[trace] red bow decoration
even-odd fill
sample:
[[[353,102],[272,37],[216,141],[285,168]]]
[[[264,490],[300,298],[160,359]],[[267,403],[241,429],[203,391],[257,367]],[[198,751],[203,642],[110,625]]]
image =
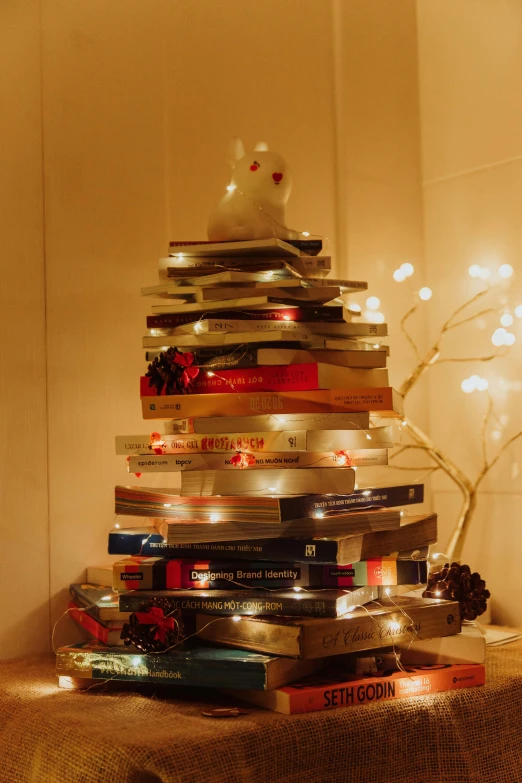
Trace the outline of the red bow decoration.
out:
[[[165,444],[159,432],[153,432],[150,436],[150,447],[154,452],[155,454],[160,455],[164,454],[166,449]]]
[[[164,644],[166,643],[166,634],[168,630],[174,630],[174,620],[173,616],[165,617],[162,609],[158,607],[153,607],[147,612],[138,612],[134,614],[140,624],[151,625],[155,625],[156,629],[155,638]]]
[[[241,469],[247,467],[252,466],[256,464],[256,459],[253,455],[244,453],[238,451],[230,460],[231,464]]]
[[[173,360],[174,364],[185,368],[181,374],[180,380],[185,390],[199,374],[199,368],[192,367],[194,360],[194,354],[188,352],[183,353],[176,353]]]

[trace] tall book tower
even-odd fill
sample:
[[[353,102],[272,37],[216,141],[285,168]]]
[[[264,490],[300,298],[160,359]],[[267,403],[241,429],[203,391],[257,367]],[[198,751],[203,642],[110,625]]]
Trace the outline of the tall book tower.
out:
[[[366,283],[329,278],[330,258],[321,255],[321,241],[266,240],[222,243],[171,243],[169,257],[160,260],[159,284],[141,290],[153,302],[143,342],[148,365],[140,382],[144,434],[116,437],[116,449],[128,460],[129,486],[116,486],[115,503],[118,523],[109,535],[109,553],[121,556],[110,574],[90,572],[90,581],[101,584],[72,585],[70,611],[97,641],[64,647],[58,653],[58,673],[70,682],[121,679],[159,683],[204,685],[267,693],[314,672],[340,654],[393,647],[420,639],[452,636],[460,631],[460,614],[454,602],[408,596],[405,591],[427,582],[427,547],[437,539],[435,515],[411,515],[410,505],[423,501],[423,485],[373,486],[363,479],[368,466],[385,466],[394,440],[393,420],[402,417],[402,399],[388,384],[386,324],[363,323],[342,296],[367,289]],[[164,476],[164,486],[158,476],[146,486],[150,472]]]

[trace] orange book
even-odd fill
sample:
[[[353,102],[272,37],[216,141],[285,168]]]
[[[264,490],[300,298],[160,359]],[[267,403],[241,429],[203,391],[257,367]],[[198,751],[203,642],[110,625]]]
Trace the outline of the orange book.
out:
[[[261,692],[240,690],[232,693],[236,697],[262,707],[286,714],[304,713],[425,695],[452,690],[482,685],[485,683],[485,667],[481,664],[462,664],[446,665],[440,664],[429,666],[407,666],[404,671],[382,670],[368,676],[360,674],[327,674],[320,672],[303,680],[271,691]]]
[[[364,411],[377,412],[382,416],[399,417],[403,415],[402,396],[391,387],[376,388],[311,390],[295,392],[260,392],[229,394],[201,394],[146,396],[141,398],[143,419],[169,419],[189,417],[234,416],[268,414],[283,414],[325,412],[355,412]]]

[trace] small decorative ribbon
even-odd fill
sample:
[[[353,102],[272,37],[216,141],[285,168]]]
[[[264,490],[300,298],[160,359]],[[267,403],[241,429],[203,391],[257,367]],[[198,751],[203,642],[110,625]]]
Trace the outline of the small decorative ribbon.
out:
[[[192,367],[194,360],[194,355],[190,352],[180,353],[176,352],[173,359],[173,363],[185,368],[181,374],[180,380],[185,390],[199,374],[199,368]]]
[[[174,618],[171,616],[165,617],[162,609],[158,607],[153,607],[147,612],[139,612],[135,613],[138,623],[146,625],[155,625],[156,629],[155,638],[165,644],[167,630],[174,630]]]
[[[253,455],[244,453],[239,450],[230,460],[231,464],[241,469],[243,468],[252,466],[256,464],[256,459]]]
[[[350,457],[344,449],[339,451],[335,451],[334,453],[337,458],[338,464],[344,466],[349,466],[353,463]]]

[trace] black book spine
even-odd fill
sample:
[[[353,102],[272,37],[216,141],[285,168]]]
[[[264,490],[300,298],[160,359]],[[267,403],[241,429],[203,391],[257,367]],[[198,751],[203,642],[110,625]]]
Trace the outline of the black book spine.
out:
[[[248,541],[198,542],[170,545],[166,543],[161,535],[151,528],[152,533],[148,536],[142,532],[135,533],[118,530],[110,531],[108,553],[116,555],[135,555],[174,558],[228,559],[254,560],[273,562],[317,563],[334,565],[338,563],[338,542],[334,539],[329,540],[309,538],[285,538],[250,540]]]
[[[349,495],[312,495],[293,498],[280,498],[280,505],[281,522],[315,517],[319,514],[328,515],[341,514],[351,511],[398,507],[423,502],[424,496],[424,486],[420,484],[393,487],[375,488],[357,490]]]
[[[255,593],[251,591],[238,590],[200,594],[196,591],[184,591],[179,589],[170,591],[134,591],[120,594],[119,601],[120,612],[136,612],[145,611],[151,599],[158,598],[168,603],[168,612],[179,610],[188,615],[203,613],[211,615],[228,616],[234,615],[253,616],[271,615],[286,616],[338,617],[338,597],[326,597],[323,591],[312,592],[308,590],[304,598],[300,593],[290,596],[271,592]]]

